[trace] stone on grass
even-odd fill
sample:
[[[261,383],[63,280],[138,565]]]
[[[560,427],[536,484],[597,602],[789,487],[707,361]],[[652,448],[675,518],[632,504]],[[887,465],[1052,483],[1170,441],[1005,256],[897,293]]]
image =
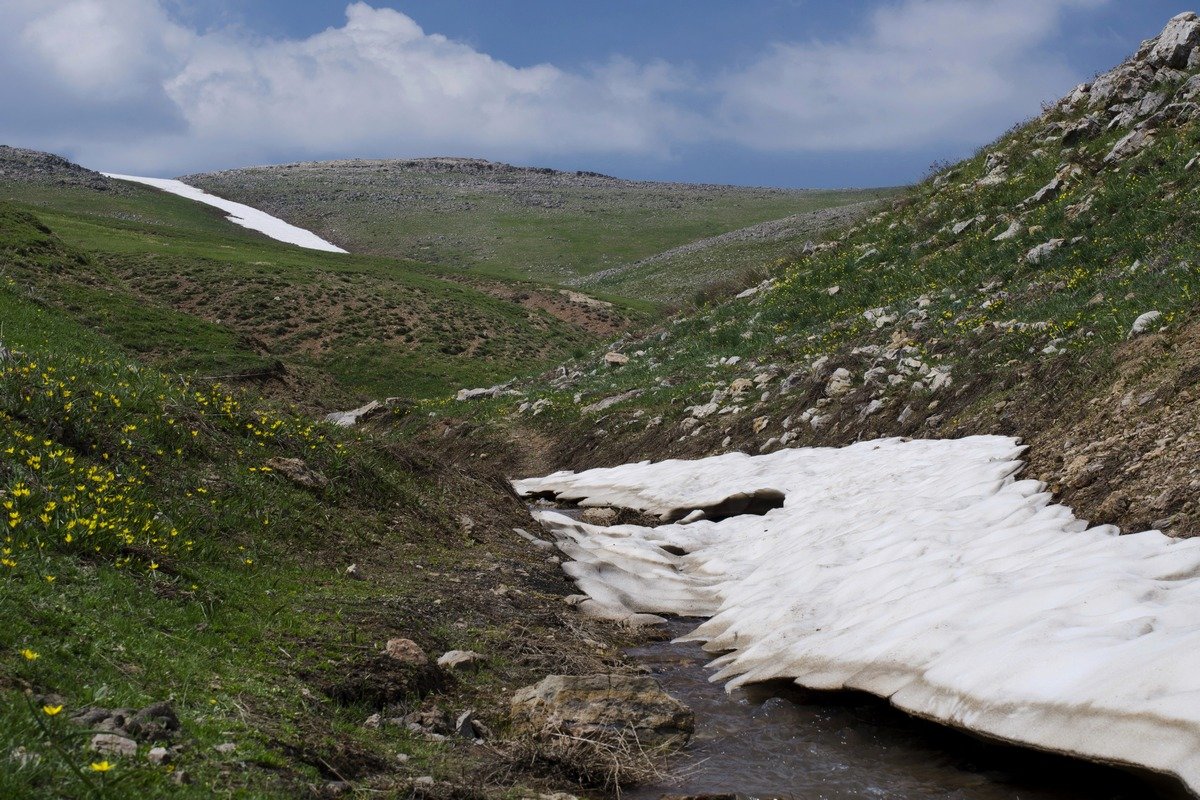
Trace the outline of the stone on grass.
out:
[[[1065,240],[1060,238],[1056,238],[1035,247],[1026,253],[1024,260],[1031,265],[1037,265],[1043,262],[1052,254],[1065,244]]]
[[[422,648],[411,639],[403,638],[392,638],[387,641],[384,651],[387,656],[396,661],[409,666],[420,667],[426,666],[429,662],[428,657]]]
[[[484,656],[477,652],[469,650],[449,650],[437,659],[438,666],[448,669],[459,669],[477,665],[484,660]]]
[[[1160,324],[1162,317],[1161,311],[1153,310],[1144,313],[1137,317],[1132,326],[1129,335],[1129,339],[1144,333],[1145,333]]]
[[[136,755],[138,747],[137,742],[130,738],[116,734],[108,733],[98,733],[93,736],[90,742],[91,749],[99,754],[127,757]]]
[[[265,463],[266,466],[296,484],[308,489],[325,489],[329,484],[328,479],[320,472],[310,468],[304,460],[297,458],[272,458]]]

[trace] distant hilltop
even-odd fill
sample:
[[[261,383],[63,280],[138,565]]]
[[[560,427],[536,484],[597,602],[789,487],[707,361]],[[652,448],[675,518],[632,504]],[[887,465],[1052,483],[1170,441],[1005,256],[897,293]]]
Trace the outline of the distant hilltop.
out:
[[[100,191],[122,192],[120,185],[97,172],[78,165],[58,155],[0,144],[0,183],[37,184],[51,186],[80,186]]]

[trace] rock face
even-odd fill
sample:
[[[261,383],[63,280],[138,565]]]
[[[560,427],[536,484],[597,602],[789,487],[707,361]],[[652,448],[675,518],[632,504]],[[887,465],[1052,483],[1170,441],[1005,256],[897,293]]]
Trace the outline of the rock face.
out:
[[[1157,42],[1147,57],[1147,61],[1155,66],[1182,69],[1189,66],[1189,59],[1200,40],[1200,21],[1194,12],[1185,12],[1174,17],[1160,35]]]
[[[654,679],[644,676],[596,674],[580,676],[549,676],[539,683],[519,690],[511,699],[514,721],[537,732],[547,731],[590,739],[602,739],[636,737],[636,742],[646,746],[683,746],[694,731],[693,713],[687,707],[664,692]]]

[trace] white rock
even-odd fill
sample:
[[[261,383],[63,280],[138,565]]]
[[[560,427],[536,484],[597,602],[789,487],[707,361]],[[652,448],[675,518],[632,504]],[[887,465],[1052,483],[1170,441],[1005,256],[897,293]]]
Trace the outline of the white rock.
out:
[[[1152,310],[1144,313],[1137,317],[1133,324],[1129,333],[1129,338],[1142,334],[1155,327],[1159,324],[1162,318],[1162,314],[1156,310]]]
[[[826,395],[830,397],[839,397],[848,393],[853,388],[851,372],[844,368],[838,368],[832,375],[827,383],[825,391]]]
[[[377,401],[372,401],[351,411],[335,412],[326,415],[325,420],[340,427],[352,427],[367,417],[372,416],[385,409],[385,405]]]
[[[1041,263],[1057,250],[1065,244],[1065,240],[1060,238],[1056,238],[1035,247],[1026,253],[1024,260],[1031,265],[1036,265]]]
[[[459,669],[481,663],[484,659],[483,655],[477,652],[469,650],[452,650],[446,652],[437,659],[437,665],[443,668],[450,669]]]
[[[1156,66],[1183,68],[1188,66],[1189,57],[1200,41],[1200,24],[1194,12],[1184,12],[1171,19],[1147,57],[1147,61]]]

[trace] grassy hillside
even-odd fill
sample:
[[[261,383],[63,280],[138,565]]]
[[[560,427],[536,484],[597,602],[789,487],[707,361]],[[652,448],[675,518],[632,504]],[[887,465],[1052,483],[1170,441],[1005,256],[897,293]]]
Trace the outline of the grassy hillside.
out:
[[[1188,52],[1160,55],[1154,41],[1128,62],[967,159],[933,177],[836,241],[777,264],[755,294],[726,299],[615,347],[630,359],[626,366],[606,366],[599,351],[527,387],[527,403],[545,400],[536,419],[505,405],[495,411],[516,427],[558,432],[538,467],[583,465],[738,449],[757,452],[784,446],[838,444],[882,435],[941,436],[997,432],[1023,436],[1031,445],[1030,468],[1085,517],[1137,529],[1155,526],[1181,536],[1200,532],[1195,466],[1200,426],[1200,271],[1197,233],[1200,222],[1200,76],[1186,67]],[[614,399],[600,409],[584,410],[606,397]]]
[[[577,282],[580,289],[620,296],[638,296],[654,299],[664,304],[699,303],[736,292],[762,279],[769,265],[798,257],[808,246],[828,239],[878,210],[880,200],[895,195],[893,190],[864,191],[863,197],[876,197],[847,205],[834,206],[762,223],[682,245],[633,262],[591,273]]]
[[[426,159],[410,161],[348,161],[295,164],[190,176],[184,180],[216,194],[259,207],[354,251],[415,259],[453,268],[568,285],[599,271],[639,261],[675,247],[761,222],[892,195],[888,190],[798,191],[629,181],[591,173],[572,173],[520,167],[468,159]],[[650,283],[627,283],[616,285],[626,297],[639,298]],[[692,290],[681,282],[680,291],[689,296]],[[693,261],[677,264],[686,271]]]
[[[111,341],[30,297],[26,287],[10,277],[0,284],[0,452],[0,752],[2,797],[322,797],[351,782],[360,790],[407,796],[416,777],[431,776],[435,793],[452,784],[482,796],[541,780],[507,743],[507,687],[520,687],[571,661],[584,671],[611,669],[615,650],[598,653],[607,634],[567,618],[561,598],[570,588],[554,563],[529,558],[530,546],[510,532],[511,525],[531,525],[526,512],[476,452],[460,458],[442,446],[436,454],[382,435],[350,434],[212,382],[194,382],[129,359]],[[373,713],[396,719],[417,710],[456,715],[471,708],[491,731],[486,749],[454,736],[444,742],[399,725],[363,725]],[[448,649],[473,649],[487,656],[481,668],[454,676],[437,669],[408,667],[381,654],[385,641],[409,636],[435,658]],[[159,703],[137,727],[123,726],[137,741],[137,754],[98,753],[88,745],[118,717]],[[6,242],[30,256],[49,235],[35,224],[9,221]],[[154,745],[172,748],[165,764],[148,760]],[[343,575],[353,562],[363,580]]]
[[[208,376],[255,376],[278,384],[292,396],[335,405],[361,395],[424,397],[464,386],[487,385],[550,363],[626,324],[623,310],[572,303],[556,291],[529,284],[478,285],[447,279],[435,268],[396,259],[319,253],[277,243],[228,223],[217,210],[145,187],[100,179],[97,185],[64,184],[56,180],[16,181],[8,170],[0,178],[0,268],[27,293],[44,299],[127,349],[165,368]]]

